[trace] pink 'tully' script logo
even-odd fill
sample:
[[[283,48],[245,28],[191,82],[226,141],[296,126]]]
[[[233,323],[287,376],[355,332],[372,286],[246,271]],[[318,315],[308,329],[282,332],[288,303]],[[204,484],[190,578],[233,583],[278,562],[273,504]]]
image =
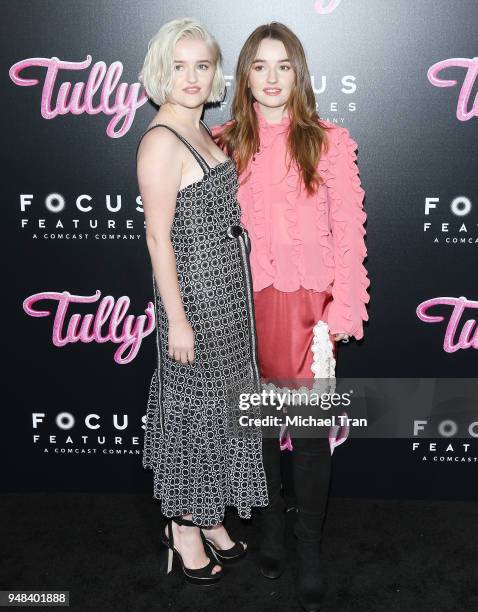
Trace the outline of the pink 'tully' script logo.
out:
[[[445,305],[453,307],[445,333],[443,345],[444,350],[449,353],[457,352],[457,350],[471,348],[478,349],[478,334],[477,321],[473,319],[468,319],[463,326],[457,342],[454,343],[457,327],[466,308],[478,309],[478,301],[468,300],[464,295],[458,298],[450,297],[439,297],[424,301],[417,308],[416,312],[418,317],[423,321],[429,323],[438,323],[443,321],[445,317],[437,315],[430,315],[426,312],[434,306]]]
[[[316,0],[314,7],[316,12],[323,15],[332,13],[339,5],[342,0]]]
[[[46,119],[52,119],[58,115],[64,115],[70,113],[74,115],[85,113],[92,115],[100,113],[113,116],[107,127],[106,134],[112,138],[118,138],[126,134],[132,124],[137,109],[147,101],[146,93],[140,96],[141,85],[138,81],[132,84],[120,83],[116,91],[114,102],[109,101],[119,81],[124,68],[120,61],[113,62],[108,68],[103,60],[96,62],[90,71],[86,85],[83,81],[75,83],[71,91],[71,82],[66,81],[61,83],[56,98],[56,102],[52,104],[52,95],[59,70],[83,70],[90,66],[93,57],[87,54],[87,59],[81,62],[74,62],[62,61],[57,57],[47,58],[30,58],[19,61],[10,68],[9,75],[12,81],[18,86],[36,86],[40,80],[21,77],[20,72],[32,66],[47,68],[43,87],[41,101],[41,116]],[[95,105],[93,98],[101,86],[100,101]],[[122,120],[122,124],[116,132],[115,129]]]
[[[99,303],[96,315],[87,313],[84,317],[77,313],[72,315],[68,323],[66,334],[62,336],[64,322],[70,303],[96,303],[102,293],[98,289],[93,296],[84,296],[72,295],[68,291],[58,292],[41,292],[30,296],[23,301],[23,310],[32,317],[47,317],[52,313],[48,310],[36,310],[32,307],[38,301],[48,299],[57,301],[58,303],[53,325],[52,341],[55,346],[61,347],[69,343],[81,342],[86,343],[94,342],[103,343],[110,341],[120,345],[113,356],[117,364],[125,364],[131,362],[138,353],[143,338],[149,335],[155,327],[154,305],[149,301],[145,310],[146,314],[137,316],[131,315],[125,316],[130,304],[130,298],[122,295],[116,302],[112,296],[104,296]],[[103,336],[101,329],[110,316],[107,334]],[[124,357],[124,351],[129,348],[129,352]],[[123,327],[119,333],[121,322]]]
[[[478,75],[478,57],[473,58],[453,58],[444,60],[434,64],[428,69],[427,76],[431,84],[437,87],[453,87],[457,85],[457,80],[448,80],[439,78],[438,73],[443,70],[449,68],[466,68],[466,73],[460,91],[457,104],[456,117],[461,121],[466,121],[478,115],[478,91],[475,97],[472,107],[468,111],[468,106],[473,87]]]

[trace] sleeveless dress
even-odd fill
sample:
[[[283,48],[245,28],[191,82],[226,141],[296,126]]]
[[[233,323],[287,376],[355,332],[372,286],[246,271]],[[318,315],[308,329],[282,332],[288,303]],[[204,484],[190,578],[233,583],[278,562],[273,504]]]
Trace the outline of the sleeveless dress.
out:
[[[245,410],[239,408],[239,394],[259,392],[261,388],[257,362],[257,344],[249,254],[250,242],[247,232],[240,224],[241,209],[236,198],[238,182],[234,161],[230,158],[211,168],[191,144],[169,126],[156,124],[144,133],[161,126],[173,132],[189,150],[203,171],[203,178],[178,191],[175,213],[170,234],[175,256],[180,291],[186,316],[194,331],[195,358],[191,364],[182,364],[168,356],[168,320],[153,273],[153,284],[156,321],[157,366],[152,375],[147,406],[142,467],[153,470],[154,478],[153,497],[161,500],[161,510],[165,517],[192,514],[193,523],[207,527],[223,521],[225,506],[236,506],[240,518],[250,518],[251,507],[268,505],[266,479],[262,459],[262,436],[259,428],[239,426],[239,416],[259,417],[261,409],[252,406]]]

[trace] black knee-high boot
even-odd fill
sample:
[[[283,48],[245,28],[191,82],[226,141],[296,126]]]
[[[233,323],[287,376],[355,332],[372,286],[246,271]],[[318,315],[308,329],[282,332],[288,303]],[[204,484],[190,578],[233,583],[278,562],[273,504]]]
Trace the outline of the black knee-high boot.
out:
[[[320,560],[320,551],[323,525],[326,512],[329,490],[331,466],[331,459],[328,438],[303,439],[295,437],[293,441],[293,459],[294,481],[297,511],[297,518],[294,530],[297,538],[297,593],[299,601],[304,609],[310,612],[319,611],[324,593],[324,586]]]
[[[259,568],[263,576],[272,579],[278,578],[284,570],[286,558],[285,539],[285,504],[281,492],[280,446],[278,438],[263,438],[263,460],[267,481],[269,505],[261,510],[261,538],[259,556]]]

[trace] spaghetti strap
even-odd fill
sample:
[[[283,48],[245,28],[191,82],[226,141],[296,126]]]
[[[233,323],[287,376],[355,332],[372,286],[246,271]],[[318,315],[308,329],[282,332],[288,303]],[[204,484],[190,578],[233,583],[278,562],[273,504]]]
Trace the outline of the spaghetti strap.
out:
[[[212,133],[210,129],[205,122],[201,119],[200,118],[200,122],[207,131],[211,137],[212,139],[213,137]]]
[[[168,129],[178,137],[188,149],[199,164],[205,175],[212,169],[196,149],[182,136],[175,130],[169,126],[165,124],[159,124],[159,123],[152,126],[147,130],[143,134],[140,139],[138,143],[136,154],[137,155],[140,143],[145,135],[151,130],[157,127],[164,127]]]

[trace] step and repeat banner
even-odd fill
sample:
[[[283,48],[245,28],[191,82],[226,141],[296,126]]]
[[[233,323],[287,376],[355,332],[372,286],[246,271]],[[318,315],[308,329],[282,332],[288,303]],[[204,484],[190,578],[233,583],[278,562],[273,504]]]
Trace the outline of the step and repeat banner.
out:
[[[478,181],[477,0],[419,0],[317,0],[254,2],[139,0],[124,3],[117,0],[20,0],[2,3],[1,67],[2,141],[2,243],[4,250],[3,328],[8,348],[4,363],[7,393],[2,412],[2,489],[10,491],[152,491],[151,473],[141,468],[142,440],[149,382],[156,362],[151,267],[145,241],[144,215],[136,178],[135,152],[138,141],[156,111],[145,96],[138,78],[149,40],[166,21],[186,16],[198,19],[211,31],[222,47],[228,90],[224,103],[206,110],[205,121],[212,126],[229,119],[236,57],[250,32],[260,24],[279,20],[294,30],[305,46],[320,117],[346,127],[359,145],[358,160],[365,199],[370,300],[364,340],[338,346],[337,376],[377,379],[475,378],[478,364]],[[473,418],[474,398],[469,399],[467,417],[454,419],[454,409],[463,417],[459,395],[434,425],[409,411],[408,436],[367,439],[343,436],[334,451],[333,494],[348,496],[453,499],[477,498],[471,483],[478,459],[478,417]],[[399,412],[408,402],[403,396],[395,409]]]

